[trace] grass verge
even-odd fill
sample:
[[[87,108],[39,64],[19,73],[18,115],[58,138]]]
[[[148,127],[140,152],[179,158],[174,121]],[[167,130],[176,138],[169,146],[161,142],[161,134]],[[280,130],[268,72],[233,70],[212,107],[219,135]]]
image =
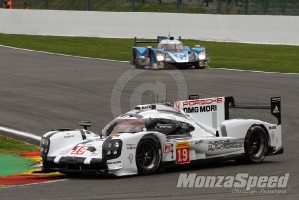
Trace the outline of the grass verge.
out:
[[[182,40],[183,44],[192,48],[194,45],[199,44],[206,47],[207,52],[211,58],[210,67],[215,68],[225,68],[273,72],[294,73],[299,73],[299,46],[275,45],[248,44],[236,43],[211,42],[192,40]],[[100,58],[127,61],[131,60],[131,49],[134,39],[101,38],[79,37],[38,36],[10,34],[0,34],[0,44],[15,47],[42,51],[95,58]]]
[[[39,151],[39,149],[37,146],[25,143],[15,139],[8,137],[0,135],[0,154],[18,154],[22,152],[26,152]]]

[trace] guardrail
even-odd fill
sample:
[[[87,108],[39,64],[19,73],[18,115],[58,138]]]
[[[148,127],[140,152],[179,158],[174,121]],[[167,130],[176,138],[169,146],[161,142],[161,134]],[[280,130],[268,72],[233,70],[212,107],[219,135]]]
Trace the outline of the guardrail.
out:
[[[44,35],[69,36],[75,36],[111,38],[155,38],[159,35],[170,35],[176,37],[180,36],[184,39],[189,39],[209,41],[250,43],[263,44],[276,44],[299,45],[299,28],[298,24],[299,16],[294,16],[244,15],[224,15],[202,14],[152,13],[140,12],[136,13],[128,12],[95,12],[44,10],[24,10],[14,9],[8,10],[4,9],[0,9],[0,18],[1,20],[0,33],[15,34]]]

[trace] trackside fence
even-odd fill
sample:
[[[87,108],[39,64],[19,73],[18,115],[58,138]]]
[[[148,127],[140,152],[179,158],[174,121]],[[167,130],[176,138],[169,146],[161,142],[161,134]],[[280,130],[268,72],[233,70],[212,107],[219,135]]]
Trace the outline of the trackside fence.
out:
[[[241,15],[288,15],[299,16],[299,0],[12,0],[13,9],[22,9],[25,1],[29,5],[30,9],[66,10],[97,11],[129,12],[156,12],[179,13],[189,13],[212,14],[227,14],[232,15],[236,14]]]

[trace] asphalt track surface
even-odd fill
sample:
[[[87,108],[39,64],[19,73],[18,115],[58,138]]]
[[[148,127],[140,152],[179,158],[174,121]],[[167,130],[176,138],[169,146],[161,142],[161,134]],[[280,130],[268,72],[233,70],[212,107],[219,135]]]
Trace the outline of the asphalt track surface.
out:
[[[94,174],[72,177],[64,181],[0,189],[0,199],[230,199],[295,199],[299,198],[298,182],[299,172],[298,168],[299,142],[298,124],[299,98],[299,75],[295,74],[265,73],[216,69],[208,69],[198,70],[194,69],[180,70],[188,85],[179,82],[163,70],[155,71],[144,69],[142,73],[122,82],[125,86],[119,90],[121,94],[120,106],[123,112],[130,110],[130,98],[133,92],[141,85],[162,85],[167,91],[167,101],[177,100],[178,88],[186,87],[188,94],[199,94],[200,98],[223,96],[234,96],[236,102],[249,103],[255,102],[267,104],[272,96],[282,96],[282,122],[284,154],[277,156],[267,157],[263,163],[256,165],[240,165],[232,161],[217,163],[175,168],[150,176],[133,176],[121,178],[102,177]],[[46,132],[53,129],[70,127],[77,128],[79,120],[90,120],[92,124],[91,130],[97,133],[107,123],[113,118],[111,106],[111,95],[115,85],[126,71],[132,69],[128,63],[73,57],[20,50],[0,46],[0,126],[11,128],[41,136]],[[235,175],[239,173],[247,173],[252,176],[283,175],[290,173],[287,188],[273,188],[275,189],[284,189],[285,193],[280,195],[261,193],[260,189],[255,193],[233,193],[235,188],[177,188],[176,184],[180,173],[196,173],[201,176]],[[244,110],[236,110],[231,112],[232,117],[256,118],[275,123],[275,118],[270,115],[270,111]],[[153,102],[151,95],[155,92],[148,91],[138,96],[142,102],[149,103]],[[180,71],[176,71],[178,77]],[[137,72],[141,70],[133,70]]]

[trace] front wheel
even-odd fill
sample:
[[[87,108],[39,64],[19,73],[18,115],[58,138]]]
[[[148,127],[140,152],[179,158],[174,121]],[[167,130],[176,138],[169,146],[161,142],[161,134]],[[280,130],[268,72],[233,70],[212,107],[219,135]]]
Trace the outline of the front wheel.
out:
[[[138,54],[137,50],[134,49],[133,54],[133,64],[136,70],[137,69],[144,69],[145,67],[141,65],[138,64]]]
[[[243,159],[238,159],[235,161],[242,163],[253,163],[253,164],[257,163],[261,163],[264,159],[268,149],[268,138],[266,133],[264,129],[259,126],[251,126],[246,135],[244,144],[245,154],[245,158]]]
[[[139,174],[147,174],[145,175],[151,174],[156,171],[159,167],[161,160],[161,148],[159,142],[157,141],[153,138],[145,138],[140,141],[136,149],[136,163]]]

